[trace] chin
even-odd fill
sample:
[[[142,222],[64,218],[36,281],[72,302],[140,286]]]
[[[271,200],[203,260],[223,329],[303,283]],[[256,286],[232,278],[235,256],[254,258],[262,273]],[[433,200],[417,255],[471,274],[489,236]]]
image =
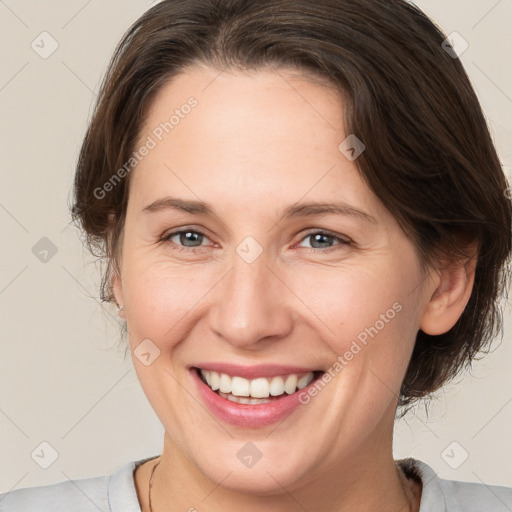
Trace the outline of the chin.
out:
[[[303,455],[303,450],[290,448],[286,458],[280,453],[283,447],[279,442],[280,449],[272,450],[272,443],[256,442],[261,449],[261,454],[259,459],[253,444],[251,448],[250,441],[233,440],[225,444],[227,449],[221,451],[215,450],[205,453],[205,448],[200,452],[193,455],[193,461],[199,471],[209,479],[229,491],[239,492],[261,496],[275,496],[283,493],[283,487],[287,489],[294,488],[299,480],[303,479],[304,475],[312,472]],[[244,455],[251,452],[255,455],[253,459],[244,463]]]
[[[257,496],[275,496],[283,493],[283,488],[288,489],[294,486],[300,476],[297,468],[279,466],[277,462],[265,465],[265,467],[260,459],[257,465],[262,467],[243,468],[238,465],[227,465],[222,472],[217,463],[210,467],[202,469],[205,474],[217,484],[221,484],[224,489],[238,493],[251,494]],[[303,464],[300,468],[302,474],[303,468]]]

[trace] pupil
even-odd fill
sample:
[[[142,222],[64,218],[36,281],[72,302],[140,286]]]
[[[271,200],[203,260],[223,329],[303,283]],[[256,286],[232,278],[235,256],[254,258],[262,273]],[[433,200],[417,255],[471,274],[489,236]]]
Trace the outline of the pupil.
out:
[[[201,245],[201,239],[202,235],[198,233],[192,232],[184,232],[186,233],[182,233],[180,237],[180,241],[183,245],[187,246],[191,246],[191,245],[186,242],[192,242],[192,246],[195,246],[194,242],[200,241],[197,245]]]
[[[312,246],[315,248],[329,247],[329,242],[331,237],[328,235],[320,234],[316,234],[311,236],[313,236],[314,243],[313,241]],[[314,245],[318,242],[320,245],[320,247]]]

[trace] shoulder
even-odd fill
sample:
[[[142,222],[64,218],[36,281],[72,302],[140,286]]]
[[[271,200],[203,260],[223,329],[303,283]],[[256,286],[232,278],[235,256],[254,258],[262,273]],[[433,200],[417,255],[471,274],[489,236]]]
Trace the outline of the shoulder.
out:
[[[77,512],[101,511],[106,512],[110,510],[108,503],[108,489],[110,477],[106,476],[65,481],[49,485],[17,489],[0,495],[0,512],[66,512],[70,511]]]
[[[409,478],[421,479],[422,489],[420,512],[512,512],[512,488],[482,483],[465,482],[440,478],[433,468],[419,460],[410,458],[397,461]]]
[[[448,511],[452,510],[470,512],[510,512],[512,509],[512,488],[481,483],[474,483],[440,479],[441,486],[443,490]]]
[[[0,495],[0,512],[140,512],[140,508],[134,480],[134,470],[141,464],[158,456],[153,456],[146,458],[126,463],[111,475],[65,481],[45,486],[32,487],[13,490]]]

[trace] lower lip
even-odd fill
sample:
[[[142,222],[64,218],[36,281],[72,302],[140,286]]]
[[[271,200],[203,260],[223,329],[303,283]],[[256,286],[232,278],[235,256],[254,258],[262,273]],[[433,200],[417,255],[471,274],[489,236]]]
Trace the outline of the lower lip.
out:
[[[315,379],[306,387],[290,395],[285,394],[282,398],[276,399],[271,402],[253,405],[236,403],[221,397],[202,381],[195,369],[190,369],[191,375],[204,402],[211,413],[221,420],[234,425],[250,428],[256,428],[266,426],[282,420],[291,414],[298,406],[302,405],[299,399],[299,393],[307,391],[308,387],[314,385],[317,379]]]

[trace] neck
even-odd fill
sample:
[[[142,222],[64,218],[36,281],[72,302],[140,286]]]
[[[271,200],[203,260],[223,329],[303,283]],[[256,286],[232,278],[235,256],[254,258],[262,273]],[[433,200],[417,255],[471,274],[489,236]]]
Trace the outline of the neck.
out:
[[[382,512],[411,511],[415,512],[419,509],[420,489],[412,487],[397,468],[392,456],[392,450],[378,450],[369,443],[363,455],[360,447],[337,463],[315,472],[315,476],[294,486],[269,495],[243,493],[229,488],[230,473],[219,476],[216,481],[209,479],[184,455],[180,449],[166,434],[164,440],[164,448],[161,458],[151,463],[148,476],[155,463],[159,462],[152,484],[152,512],[169,512],[207,508],[211,512],[223,512],[227,509],[242,512],[251,512],[262,509],[271,512],[281,512],[285,510],[306,510],[313,512],[327,509],[339,512],[357,511],[362,512],[378,510]],[[145,498],[142,502],[144,512],[150,510]],[[149,488],[145,485],[146,494]]]

